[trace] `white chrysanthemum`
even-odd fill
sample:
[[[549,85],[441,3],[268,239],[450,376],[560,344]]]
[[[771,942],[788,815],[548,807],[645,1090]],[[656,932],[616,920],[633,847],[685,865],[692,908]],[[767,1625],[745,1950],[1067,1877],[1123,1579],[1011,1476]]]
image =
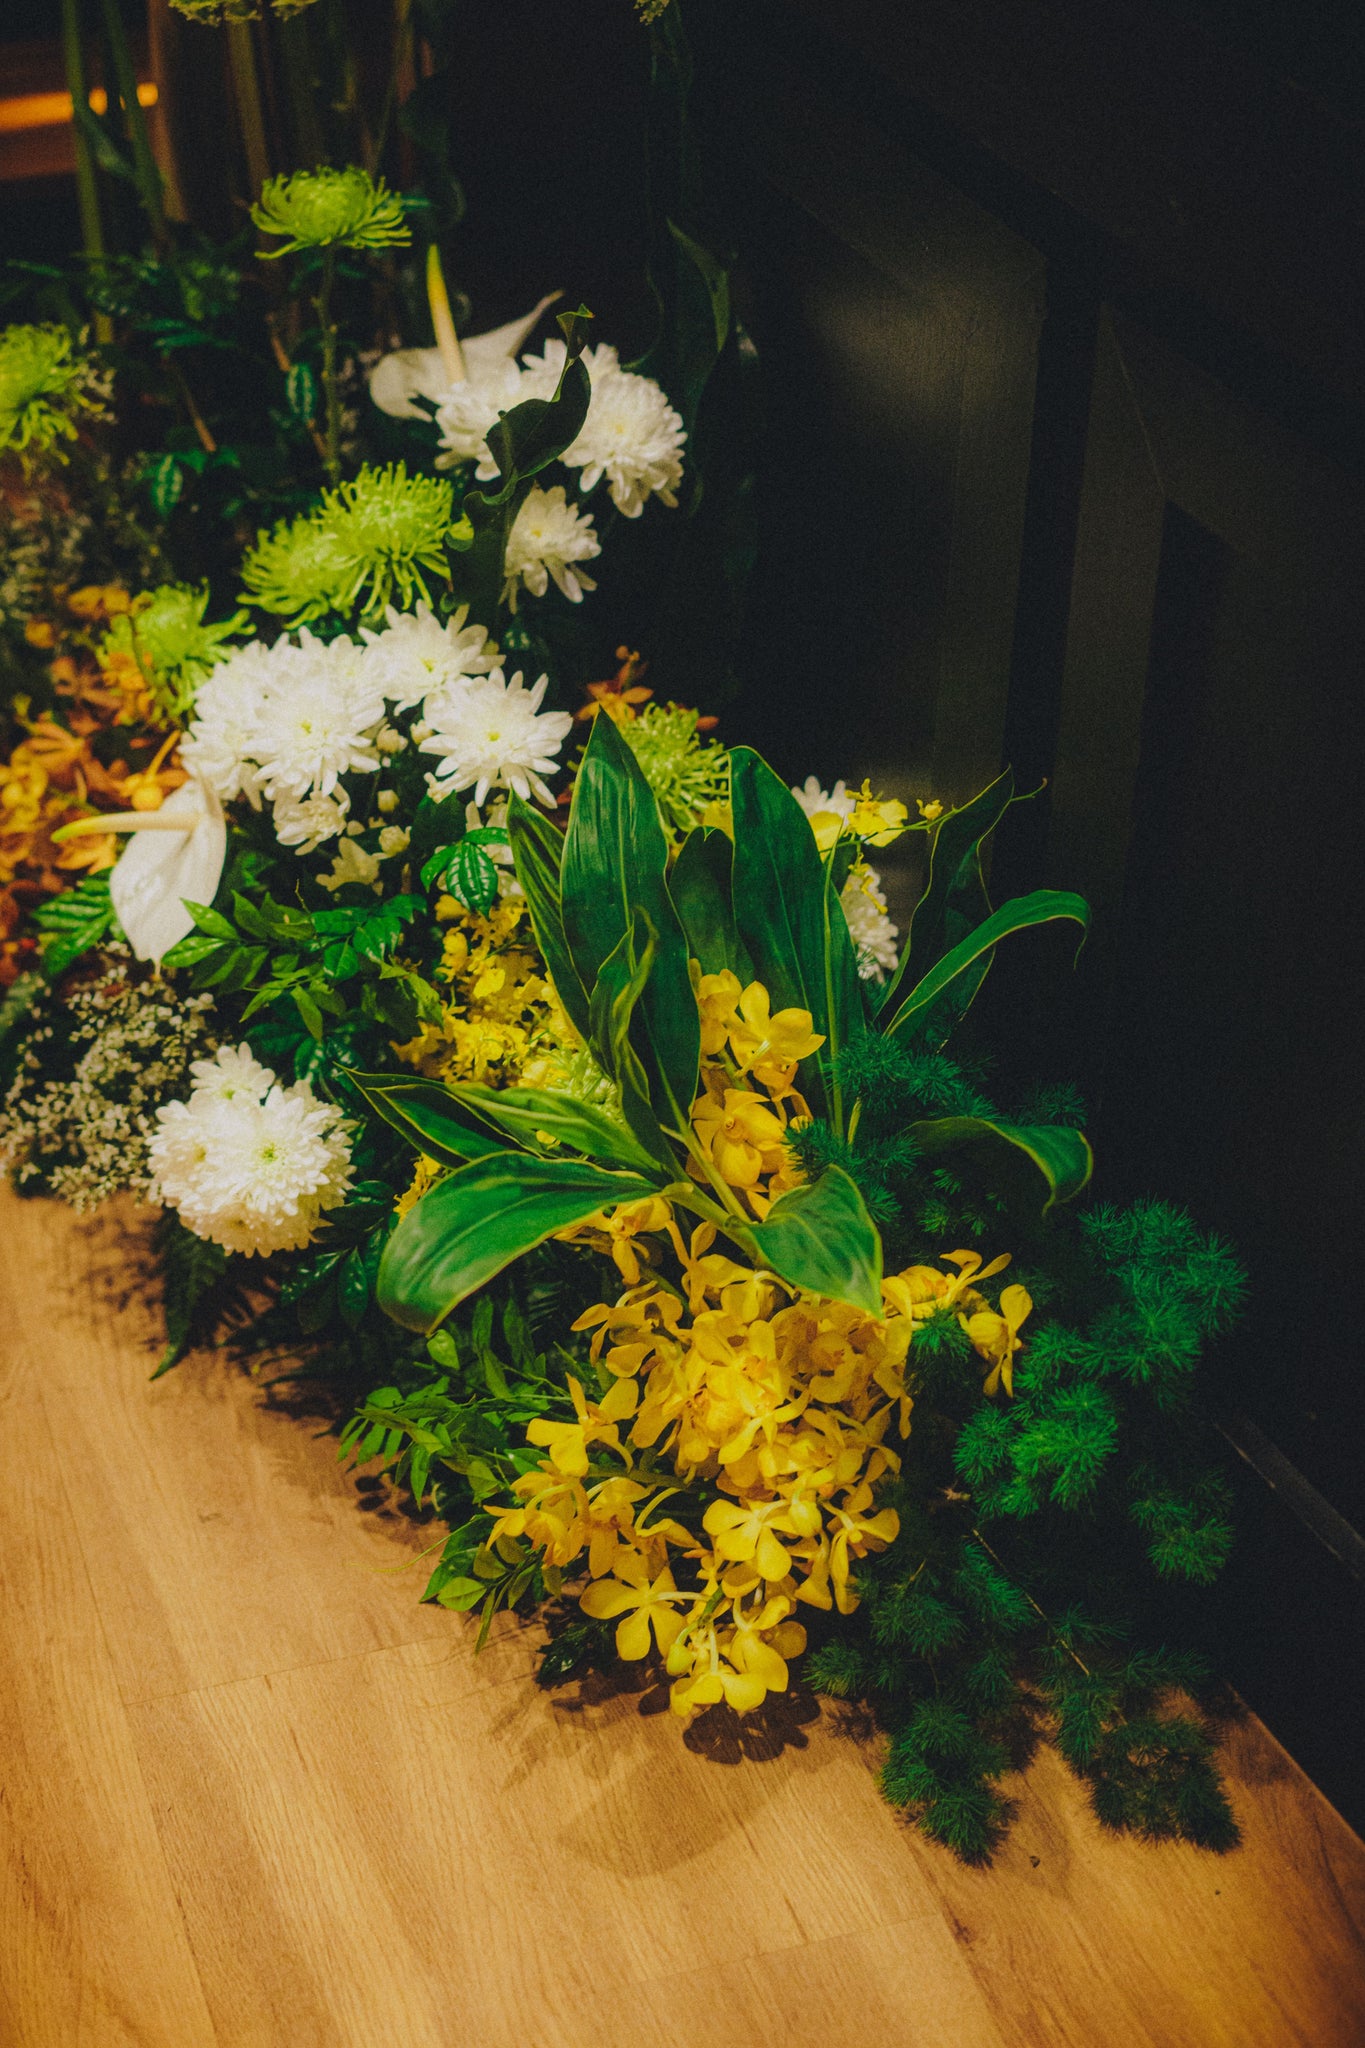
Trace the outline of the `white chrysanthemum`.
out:
[[[850,817],[856,806],[856,797],[847,790],[845,782],[841,779],[834,784],[832,791],[825,791],[815,776],[810,774],[802,787],[792,786],[792,793],[808,817],[831,815],[842,817]]]
[[[898,928],[887,915],[887,901],[877,872],[866,865],[854,868],[846,880],[840,899],[855,947],[860,977],[865,980],[882,980],[895,969],[898,961]]]
[[[258,808],[259,797],[253,757],[258,723],[263,704],[280,669],[276,650],[254,641],[229,653],[200,683],[196,696],[193,720],[180,746],[181,762],[201,779],[224,802],[245,793]]]
[[[580,603],[583,591],[596,588],[595,581],[577,565],[601,555],[600,544],[591,517],[568,504],[564,487],[556,485],[548,491],[534,485],[521,506],[508,538],[504,561],[505,577],[504,600],[515,613],[519,583],[536,596],[545,595],[550,577],[571,602]]]
[[[427,779],[432,796],[438,799],[473,786],[475,803],[482,804],[493,787],[507,788],[528,801],[533,794],[547,805],[554,800],[541,777],[558,771],[557,755],[574,722],[570,714],[538,712],[549,680],[543,674],[531,691],[525,690],[520,672],[507,684],[500,669],[487,677],[473,680],[427,699],[422,709],[431,733],[422,740],[422,750],[445,757]]]
[[[305,1081],[286,1088],[242,1046],[221,1048],[213,1061],[197,1061],[192,1068],[195,1084],[188,1100],[162,1105],[148,1149],[153,1197],[175,1208],[187,1229],[232,1251],[252,1255],[305,1247],[315,1235],[325,1211],[343,1204],[352,1179],[350,1125],[338,1108],[318,1100]]]
[[[276,836],[281,845],[295,847],[302,853],[312,853],[323,842],[338,835],[345,827],[350,806],[350,800],[345,788],[337,787],[330,796],[312,795],[302,799],[286,796],[277,797],[273,806],[273,822]]]
[[[656,381],[621,368],[616,350],[602,344],[582,356],[590,375],[591,397],[584,428],[560,460],[582,471],[582,489],[590,492],[605,475],[614,505],[627,517],[638,517],[650,495],[658,495],[666,505],[676,505],[676,490],[682,479],[685,436],[682,421]],[[550,340],[540,357],[526,356],[520,397],[551,397],[563,370],[566,352],[563,341]]]
[[[280,656],[276,674],[261,706],[253,745],[262,789],[269,798],[331,794],[342,774],[381,765],[373,740],[384,719],[384,694],[369,674],[362,649],[344,636],[324,645],[304,629],[297,647]]]
[[[477,462],[476,476],[485,481],[499,474],[487,445],[487,435],[502,413],[514,407],[530,391],[523,391],[521,374],[514,360],[504,359],[471,365],[466,380],[449,385],[437,405],[435,417],[443,448],[436,466],[446,469],[464,461]]]
[[[432,691],[465,677],[488,673],[498,665],[498,652],[481,625],[466,625],[468,606],[461,607],[444,625],[435,618],[429,605],[421,603],[413,613],[400,614],[390,606],[384,629],[361,628],[367,674],[395,711],[410,709]],[[388,751],[381,738],[381,751]]]

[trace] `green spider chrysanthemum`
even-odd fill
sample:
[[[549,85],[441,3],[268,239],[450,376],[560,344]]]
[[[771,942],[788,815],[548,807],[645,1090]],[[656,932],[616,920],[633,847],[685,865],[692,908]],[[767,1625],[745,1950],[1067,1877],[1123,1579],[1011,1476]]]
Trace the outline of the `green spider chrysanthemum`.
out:
[[[285,238],[281,246],[261,252],[271,259],[306,249],[377,249],[411,240],[401,196],[390,191],[382,177],[376,181],[357,165],[342,169],[322,168],[267,180],[250,217],[262,232]]]
[[[262,10],[259,0],[169,0],[172,7],[189,18],[213,25],[229,22],[249,21],[260,17]],[[270,0],[271,9],[278,17],[286,17],[314,4],[314,0]]]
[[[403,462],[379,470],[364,466],[356,478],[324,493],[317,510],[262,534],[243,564],[245,593],[260,607],[286,617],[293,626],[331,613],[377,616],[391,603],[403,610],[432,595],[431,578],[443,579],[447,571],[445,542],[452,529],[453,486],[448,480],[408,474]]]
[[[698,732],[699,713],[677,705],[648,704],[633,718],[619,725],[620,734],[630,747],[658,803],[666,823],[681,832],[688,832],[708,805],[729,799],[729,751],[717,742],[705,740]]]
[[[198,589],[185,585],[163,585],[135,601],[132,611],[115,619],[104,641],[105,649],[133,655],[159,708],[172,720],[182,721],[192,707],[199,683],[229,650],[223,643],[249,626],[248,615],[240,610],[229,620],[208,624],[203,617],[210,599],[207,586]]]
[[[54,453],[64,461],[64,452],[57,443],[76,438],[78,418],[99,416],[108,394],[108,379],[91,357],[76,348],[69,330],[59,325],[12,325],[0,332],[0,449],[15,447],[26,461],[34,453]]]

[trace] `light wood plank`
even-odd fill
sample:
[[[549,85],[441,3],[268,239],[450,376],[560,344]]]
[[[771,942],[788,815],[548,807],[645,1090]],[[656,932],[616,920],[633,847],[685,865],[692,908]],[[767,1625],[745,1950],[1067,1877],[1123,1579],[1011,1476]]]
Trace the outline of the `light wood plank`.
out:
[[[163,1340],[147,1243],[152,1218],[131,1204],[117,1203],[83,1220],[48,1202],[22,1202],[5,1194],[0,1249],[10,1342],[40,1377],[52,1429],[81,1478],[70,1499],[124,1698],[132,1700],[373,1649],[386,1643],[449,1636],[445,1615],[419,1604],[423,1567],[398,1572],[438,1535],[391,1510],[383,1517],[359,1511],[354,1476],[337,1465],[335,1440],[321,1420],[299,1421],[223,1356],[194,1356],[148,1385]]]
[[[0,1370],[0,1789],[0,2040],[6,2048],[213,2048],[215,2036],[168,1872],[62,1486],[60,1461],[46,1422],[32,1365],[7,1349]]]

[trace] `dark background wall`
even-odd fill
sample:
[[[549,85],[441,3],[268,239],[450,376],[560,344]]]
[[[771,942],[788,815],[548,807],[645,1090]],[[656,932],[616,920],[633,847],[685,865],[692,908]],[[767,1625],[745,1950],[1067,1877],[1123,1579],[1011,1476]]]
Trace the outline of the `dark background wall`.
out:
[[[1010,1069],[1079,1077],[1089,1094],[1102,1195],[1163,1192],[1237,1240],[1253,1270],[1252,1314],[1216,1363],[1216,1395],[1241,1488],[1242,1541],[1219,1604],[1225,1669],[1359,1825],[1361,1546],[1346,1523],[1365,1523],[1365,1085],[1361,1077],[1365,543],[1365,387],[1361,376],[1363,13],[1318,0],[838,0],[682,0],[696,58],[694,113],[711,168],[700,208],[712,243],[736,252],[738,302],[759,354],[751,408],[759,441],[758,556],[726,737],[759,743],[786,772],[864,775],[907,796],[962,797],[1009,759],[1038,799],[1013,813],[996,854],[997,893],[1049,884],[1080,888],[1096,907],[1095,933],[1074,972],[1065,945],[1040,936],[996,966],[981,1020]],[[559,284],[591,304],[624,353],[647,340],[646,46],[623,0],[470,0],[463,17],[455,156],[469,197],[456,278],[488,326]],[[34,180],[10,240],[75,236],[69,187]],[[725,679],[701,658],[670,685],[712,705]],[[891,874],[903,910],[914,876]]]

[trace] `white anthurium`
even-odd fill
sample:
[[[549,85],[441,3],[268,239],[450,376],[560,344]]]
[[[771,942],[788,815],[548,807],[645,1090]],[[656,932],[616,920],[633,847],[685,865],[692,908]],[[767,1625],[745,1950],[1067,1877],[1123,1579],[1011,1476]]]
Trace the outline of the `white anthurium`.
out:
[[[155,808],[108,814],[77,821],[52,836],[64,839],[84,831],[125,832],[134,835],[109,877],[111,901],[136,957],[158,965],[167,952],[195,928],[184,901],[212,904],[226,859],[227,831],[223,809],[215,793],[195,775]]]
[[[495,384],[515,358],[546,309],[563,295],[559,291],[546,295],[528,314],[486,333],[457,339],[439,269],[429,264],[427,282],[437,346],[401,349],[381,357],[371,376],[368,390],[375,405],[394,417],[429,418],[428,410],[412,402],[419,397],[437,405],[453,386],[468,382],[476,386]]]

